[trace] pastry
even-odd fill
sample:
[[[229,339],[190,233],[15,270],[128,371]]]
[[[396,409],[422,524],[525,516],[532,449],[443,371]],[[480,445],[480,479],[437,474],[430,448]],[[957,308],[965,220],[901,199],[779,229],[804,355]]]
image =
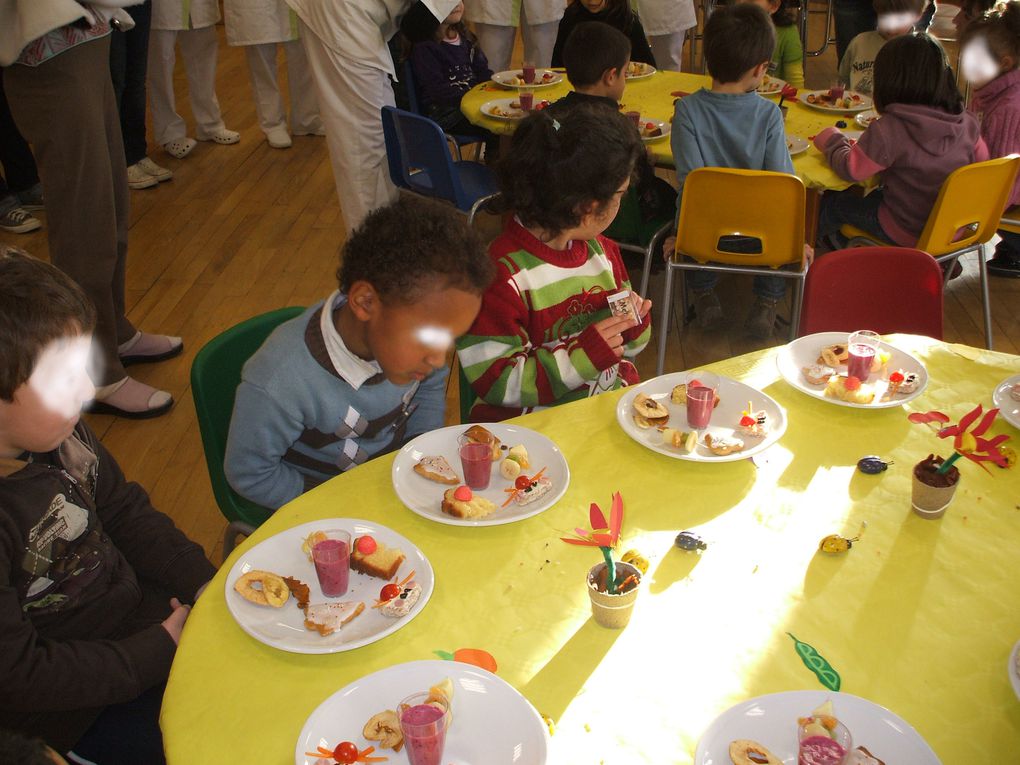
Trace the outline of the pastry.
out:
[[[360,538],[355,541],[350,558],[350,568],[357,572],[387,580],[392,579],[405,559],[405,555],[400,549],[390,547],[376,540],[376,547],[372,552],[367,554],[362,551],[362,546],[358,544]]]
[[[920,376],[916,373],[906,373],[902,369],[897,372],[903,376],[903,379],[897,391],[902,394],[909,394],[914,392],[920,384]],[[892,379],[892,375],[890,375],[890,380]]]
[[[814,385],[823,385],[827,383],[829,379],[836,371],[833,367],[825,364],[813,364],[802,368],[802,373],[809,384]]]
[[[548,477],[542,476],[537,476],[531,480],[526,488],[515,487],[515,492],[512,497],[514,502],[518,505],[523,506],[531,503],[550,491],[552,487],[552,482]]]
[[[302,550],[307,556],[310,562],[312,562],[312,548],[318,543],[327,539],[326,533],[322,531],[313,531],[302,541]]]
[[[483,497],[474,495],[468,487],[462,486],[453,489],[448,489],[444,494],[441,506],[442,512],[457,518],[473,519],[482,518],[489,515],[497,509],[496,505]]]
[[[1013,400],[1020,401],[1020,383],[1018,383],[1013,385],[1010,389],[1010,396]]]
[[[662,129],[656,122],[646,122],[641,125],[641,136],[644,138],[648,138],[659,137],[663,135]]]
[[[885,765],[885,762],[877,757],[863,746],[859,746],[851,752],[846,761],[846,765]]]
[[[469,442],[487,444],[490,446],[492,461],[500,460],[501,454],[501,441],[490,431],[480,425],[474,425],[463,434]]]
[[[822,349],[816,363],[836,367],[846,363],[849,356],[848,349],[846,344],[836,344],[827,346]]]
[[[716,435],[714,437],[711,433],[705,435],[705,442],[711,452],[716,455],[723,456],[742,451],[744,447],[744,443],[740,439]]]
[[[729,747],[729,754],[733,765],[782,765],[783,761],[770,752],[767,748],[757,742],[746,740],[734,740]]]
[[[825,396],[839,399],[846,402],[863,405],[871,404],[874,399],[875,393],[871,386],[863,383],[856,377],[848,377],[841,375],[832,375],[824,391]]]
[[[663,425],[667,423],[669,419],[669,411],[662,404],[643,393],[639,393],[635,397],[632,404],[635,412],[635,423],[640,427],[645,428],[658,425]]]
[[[748,402],[748,408],[742,412],[742,416],[738,424],[738,429],[743,433],[752,437],[762,437],[766,435],[768,431],[768,416],[765,410],[752,411],[751,402]]]
[[[304,610],[308,605],[310,598],[310,593],[309,586],[303,582],[295,578],[289,577],[282,577],[288,588],[295,598],[299,609]]]
[[[305,617],[304,624],[307,629],[317,631],[323,636],[327,636],[337,631],[343,626],[351,621],[363,612],[365,607],[363,602],[344,601],[309,605],[305,610]]]
[[[696,431],[692,431],[686,432],[672,428],[665,428],[662,432],[662,439],[663,443],[688,453],[694,452],[698,442],[698,435]]]
[[[370,741],[378,742],[380,748],[389,748],[396,752],[400,751],[404,743],[398,717],[394,710],[386,710],[371,717],[362,730],[364,738]]]
[[[670,398],[673,403],[685,406],[687,405],[687,384],[679,384],[673,388]],[[713,409],[718,407],[721,400],[720,396],[717,391],[714,393]],[[692,383],[699,383],[695,379]]]
[[[250,570],[236,580],[234,586],[235,591],[247,600],[258,605],[266,605],[276,608],[282,607],[290,597],[291,592],[285,580],[274,573],[260,570]]]
[[[413,468],[415,472],[429,480],[444,484],[453,485],[458,484],[460,480],[444,456],[424,456]]]
[[[407,615],[420,597],[422,592],[422,586],[415,582],[411,582],[402,588],[400,594],[396,597],[384,602],[379,605],[379,612],[389,617],[399,618]]]

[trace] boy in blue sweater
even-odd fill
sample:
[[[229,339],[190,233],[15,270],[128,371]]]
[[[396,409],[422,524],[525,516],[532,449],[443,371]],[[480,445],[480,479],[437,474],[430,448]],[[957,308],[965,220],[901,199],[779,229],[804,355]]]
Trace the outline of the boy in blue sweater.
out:
[[[679,185],[678,211],[687,174],[700,167],[720,167],[793,173],[792,161],[787,147],[783,117],[776,103],[761,97],[755,92],[767,72],[775,44],[775,30],[768,15],[757,5],[738,4],[719,7],[712,13],[704,32],[704,52],[712,83],[711,90],[700,90],[678,101],[672,125],[671,143]],[[766,338],[772,334],[778,301],[785,296],[785,279],[772,276],[755,276],[754,281],[755,302],[745,323],[745,329],[755,337]],[[689,271],[686,279],[693,292],[697,326],[704,330],[718,326],[724,316],[714,289],[719,277],[715,271]]]
[[[339,289],[300,316],[279,326],[244,366],[230,426],[224,466],[228,480],[237,493],[265,507],[275,509],[331,477],[396,448],[414,436],[443,426],[448,353],[455,338],[471,328],[494,272],[482,241],[454,209],[437,202],[409,196],[371,213],[343,246],[338,274]]]

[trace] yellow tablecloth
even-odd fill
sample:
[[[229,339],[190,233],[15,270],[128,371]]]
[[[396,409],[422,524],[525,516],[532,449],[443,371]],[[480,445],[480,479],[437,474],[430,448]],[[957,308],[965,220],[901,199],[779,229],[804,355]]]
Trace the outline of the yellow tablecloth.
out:
[[[623,111],[639,110],[644,118],[670,122],[673,116],[675,96],[671,93],[681,91],[689,93],[710,85],[710,77],[695,74],[661,71],[648,78],[628,82],[622,104]],[[461,103],[461,110],[473,124],[481,126],[496,134],[511,135],[517,126],[515,121],[494,119],[481,114],[481,106],[489,100],[516,96],[517,91],[503,88],[490,81],[478,85],[464,96]],[[794,171],[809,188],[841,190],[853,185],[834,174],[821,153],[812,146],[806,152],[794,157]],[[799,102],[785,101],[790,107],[786,120],[787,134],[806,138],[816,134],[825,127],[833,126],[841,118],[853,128],[857,128],[852,116],[836,115],[810,108]],[[671,167],[674,163],[669,138],[648,144],[658,164]],[[562,83],[535,91],[536,101],[544,99],[552,102],[564,96],[571,89],[565,78]]]
[[[615,393],[518,419],[558,443],[573,470],[570,488],[555,507],[529,520],[499,527],[463,528],[432,523],[404,509],[391,488],[391,457],[379,458],[314,490],[278,511],[241,549],[301,522],[336,516],[362,517],[386,524],[413,540],[431,560],[436,574],[436,592],[425,610],[403,630],[371,646],[336,655],[298,656],[264,646],[241,631],[226,610],[223,588],[230,562],[223,567],[187,622],[166,693],[161,720],[170,764],[289,763],[304,720],[330,693],[366,674],[403,661],[434,658],[433,650],[485,648],[499,661],[498,673],[556,721],[551,763],[690,764],[700,733],[724,708],[762,693],[822,687],[801,661],[787,632],[816,648],[842,676],[842,690],[886,706],[913,724],[947,765],[1010,762],[1020,747],[1020,708],[1007,679],[1007,656],[1020,634],[1017,543],[1020,538],[1020,469],[984,471],[968,461],[954,504],[941,521],[922,520],[909,510],[910,468],[931,451],[948,454],[946,443],[906,418],[908,412],[937,408],[957,418],[978,401],[989,406],[994,385],[1020,370],[1020,358],[911,336],[894,336],[892,342],[922,358],[932,378],[926,393],[906,407],[867,413],[811,399],[778,379],[774,348],[721,362],[713,369],[764,390],[788,410],[790,428],[761,467],[745,461],[711,465],[677,461],[648,451],[623,434],[614,417]],[[595,549],[565,545],[558,536],[586,521],[590,501],[606,507],[617,489],[627,502],[621,549],[639,548],[652,562],[630,626],[617,632],[594,625],[583,585],[584,572],[600,559]],[[834,558],[815,551],[827,533],[856,533],[863,519],[869,523],[864,538],[846,555]],[[710,544],[700,556],[672,548],[680,529],[696,529]],[[873,477],[854,471],[855,462],[868,453],[895,460],[889,472]],[[1020,435],[1001,419],[991,431]]]

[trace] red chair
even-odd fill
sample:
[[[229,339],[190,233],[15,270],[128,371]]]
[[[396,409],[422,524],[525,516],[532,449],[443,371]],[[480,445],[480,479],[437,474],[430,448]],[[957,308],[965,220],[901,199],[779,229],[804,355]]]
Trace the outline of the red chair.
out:
[[[870,329],[883,334],[898,332],[918,334],[943,339],[943,273],[935,259],[920,250],[895,247],[863,247],[842,250],[819,256],[812,265],[807,275],[799,331],[799,336],[829,331],[852,331],[856,329]]]

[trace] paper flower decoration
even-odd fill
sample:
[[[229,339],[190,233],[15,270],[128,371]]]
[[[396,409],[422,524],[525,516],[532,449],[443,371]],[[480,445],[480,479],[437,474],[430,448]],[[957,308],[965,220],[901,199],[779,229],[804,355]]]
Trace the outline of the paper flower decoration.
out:
[[[983,437],[994,421],[999,411],[996,407],[983,413],[983,407],[979,404],[961,419],[958,424],[952,425],[949,417],[943,413],[936,411],[909,414],[908,419],[913,423],[930,425],[939,438],[953,438],[954,453],[939,467],[938,472],[944,474],[962,456],[978,464],[987,472],[987,467],[981,463],[989,461],[1001,467],[1007,467],[1006,457],[999,450],[1000,445],[1010,438],[1006,435],[999,435],[989,439]]]
[[[608,523],[604,514],[596,503],[590,505],[589,515],[591,530],[575,527],[573,537],[561,537],[562,541],[576,545],[597,547],[602,551],[607,567],[607,591],[611,594],[616,594],[616,576],[615,563],[612,557],[612,551],[618,543],[622,527],[624,508],[621,493],[617,492],[613,495]]]

